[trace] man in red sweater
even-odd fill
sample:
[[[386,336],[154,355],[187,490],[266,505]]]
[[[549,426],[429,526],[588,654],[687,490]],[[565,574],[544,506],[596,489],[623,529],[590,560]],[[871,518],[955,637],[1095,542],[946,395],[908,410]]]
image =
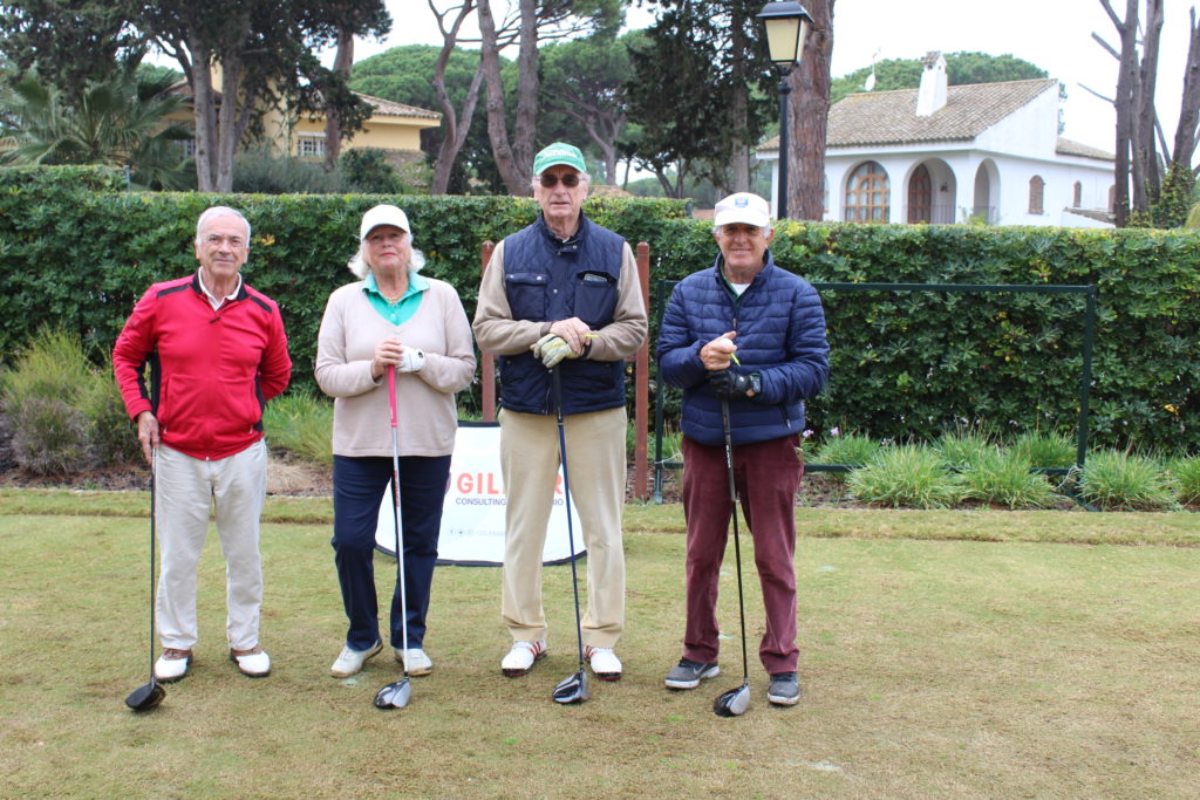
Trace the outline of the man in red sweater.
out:
[[[196,616],[197,567],[207,533],[210,510],[215,505],[218,534],[227,564],[227,631],[230,657],[244,675],[261,678],[270,672],[270,659],[259,643],[262,579],[259,546],[260,515],[266,492],[267,451],[263,437],[262,412],[266,402],[284,391],[292,374],[285,331],[277,304],[244,283],[240,271],[248,258],[251,229],[241,212],[216,205],[200,215],[194,246],[200,269],[190,276],[152,285],[136,305],[117,340],[113,354],[114,372],[127,410],[155,476],[157,531],[161,541],[162,565],[156,608],[163,653],[154,667],[156,680],[168,683],[186,676],[198,635]],[[150,364],[152,392],[147,393],[143,369]]]

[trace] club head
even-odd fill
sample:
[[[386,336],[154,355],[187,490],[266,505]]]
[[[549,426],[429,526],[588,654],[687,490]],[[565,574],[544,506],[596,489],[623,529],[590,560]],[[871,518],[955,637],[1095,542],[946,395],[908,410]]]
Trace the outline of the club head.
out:
[[[165,697],[165,688],[156,681],[152,679],[149,683],[142,685],[129,694],[125,700],[126,705],[135,712],[142,712],[149,711],[157,707]]]
[[[587,678],[585,671],[581,669],[575,673],[559,682],[554,689],[553,696],[554,701],[560,704],[571,704],[580,703],[587,700],[590,696]]]
[[[716,715],[723,717],[732,717],[744,715],[750,704],[751,694],[749,683],[745,683],[740,687],[726,692],[717,697],[713,705],[713,710]]]
[[[411,700],[411,684],[407,677],[399,681],[387,685],[378,691],[374,699],[374,707],[384,710],[406,707]]]

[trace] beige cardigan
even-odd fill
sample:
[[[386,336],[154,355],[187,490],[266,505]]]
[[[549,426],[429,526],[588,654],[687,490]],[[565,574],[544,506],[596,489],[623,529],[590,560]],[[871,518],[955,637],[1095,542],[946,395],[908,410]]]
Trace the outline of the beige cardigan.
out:
[[[319,387],[328,395],[335,398],[332,443],[335,456],[392,456],[392,445],[386,374],[378,381],[371,379],[371,363],[377,342],[394,335],[405,345],[423,350],[426,362],[418,373],[397,373],[398,438],[401,456],[443,456],[453,453],[457,421],[455,393],[469,386],[477,366],[470,327],[457,291],[447,282],[426,277],[430,285],[415,315],[400,326],[392,325],[374,310],[364,292],[362,280],[340,287],[330,295],[319,331],[315,375]]]

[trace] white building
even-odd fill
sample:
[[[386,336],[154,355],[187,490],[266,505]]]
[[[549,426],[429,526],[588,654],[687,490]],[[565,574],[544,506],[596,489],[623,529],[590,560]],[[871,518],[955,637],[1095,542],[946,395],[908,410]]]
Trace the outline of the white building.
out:
[[[927,55],[920,88],[849,95],[830,109],[827,131],[825,171],[825,220],[897,222],[960,223],[976,218],[992,224],[1085,227],[1112,227],[1113,155],[1059,137],[1058,82],[1052,78],[947,87],[944,59],[939,52]],[[778,196],[778,137],[758,147],[757,158],[772,161],[772,206]]]

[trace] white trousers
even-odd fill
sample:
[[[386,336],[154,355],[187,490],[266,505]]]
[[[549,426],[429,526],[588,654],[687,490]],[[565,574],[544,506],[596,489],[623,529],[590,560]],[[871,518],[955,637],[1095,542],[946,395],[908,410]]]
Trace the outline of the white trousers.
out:
[[[157,620],[162,647],[189,650],[198,642],[196,603],[198,565],[208,532],[210,512],[215,505],[217,530],[226,563],[227,595],[227,634],[229,647],[240,650],[251,649],[259,643],[259,628],[263,586],[259,546],[261,513],[265,498],[267,457],[265,440],[227,458],[214,461],[196,459],[165,446],[158,447],[156,471],[156,526],[160,544],[162,569],[157,594]]]

